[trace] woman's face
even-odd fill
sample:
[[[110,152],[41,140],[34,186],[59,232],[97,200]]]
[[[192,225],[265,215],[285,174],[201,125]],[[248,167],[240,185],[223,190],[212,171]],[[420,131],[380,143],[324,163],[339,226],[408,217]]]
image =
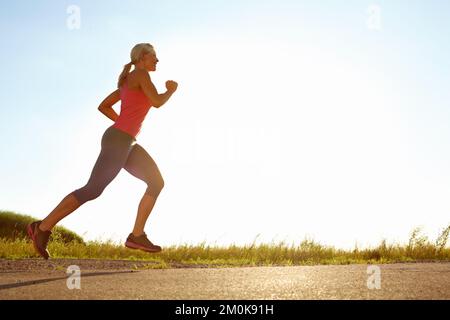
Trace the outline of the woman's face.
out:
[[[155,71],[156,69],[156,65],[159,60],[157,59],[155,51],[151,51],[147,53],[146,53],[142,56],[142,60],[144,68],[148,71]]]

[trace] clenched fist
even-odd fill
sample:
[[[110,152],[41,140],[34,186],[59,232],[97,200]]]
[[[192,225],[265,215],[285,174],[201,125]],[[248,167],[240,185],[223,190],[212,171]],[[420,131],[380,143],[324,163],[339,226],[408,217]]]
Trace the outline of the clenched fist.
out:
[[[177,90],[178,84],[177,82],[171,80],[167,80],[169,81],[166,81],[166,89],[171,92],[175,92]]]

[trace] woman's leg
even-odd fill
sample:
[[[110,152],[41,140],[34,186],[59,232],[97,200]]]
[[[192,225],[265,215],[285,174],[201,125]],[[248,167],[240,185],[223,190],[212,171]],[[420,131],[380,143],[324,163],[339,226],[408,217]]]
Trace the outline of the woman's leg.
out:
[[[56,208],[54,208],[52,212],[39,224],[39,229],[42,231],[46,231],[50,230],[62,219],[77,209],[81,205],[73,194],[74,193],[70,193],[58,204]]]
[[[72,192],[65,197],[58,205],[39,225],[39,229],[43,231],[51,230],[59,221],[74,211],[83,204],[100,196],[109,183],[115,178],[126,162],[132,146],[132,140],[126,135],[113,129],[107,129],[102,139],[102,146],[101,151],[92,170],[89,180],[85,186]]]
[[[147,183],[147,188],[139,204],[137,215],[133,231],[133,235],[138,236],[143,234],[146,222],[164,185],[164,181],[158,167],[153,159],[146,151],[143,147],[138,144],[135,144],[130,153],[127,161],[124,167],[129,173]]]

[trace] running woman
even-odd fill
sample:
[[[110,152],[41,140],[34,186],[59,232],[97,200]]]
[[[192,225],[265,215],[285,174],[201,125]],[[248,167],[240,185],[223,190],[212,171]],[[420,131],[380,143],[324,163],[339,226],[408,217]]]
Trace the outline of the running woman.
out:
[[[124,245],[129,248],[143,250],[149,252],[161,252],[161,247],[152,243],[147,237],[144,231],[145,224],[164,185],[164,181],[158,167],[152,158],[141,145],[137,143],[136,139],[141,129],[142,124],[151,106],[158,108],[165,104],[177,89],[178,83],[170,80],[166,82],[166,93],[159,94],[151,80],[149,72],[155,71],[158,60],[153,46],[148,43],[140,43],[133,47],[130,54],[131,60],[124,68],[118,79],[118,88],[104,99],[97,109],[115,123],[106,129],[101,140],[101,151],[92,170],[89,180],[83,187],[75,190],[66,196],[45,219],[31,223],[27,228],[28,234],[31,238],[37,252],[46,260],[50,257],[47,247],[52,228],[61,220],[86,202],[95,199],[100,196],[109,183],[118,175],[119,171],[123,168],[132,175],[146,183],[147,187],[139,205],[135,224]],[[121,99],[121,105],[120,116],[111,107]],[[134,64],[134,70],[130,71]]]

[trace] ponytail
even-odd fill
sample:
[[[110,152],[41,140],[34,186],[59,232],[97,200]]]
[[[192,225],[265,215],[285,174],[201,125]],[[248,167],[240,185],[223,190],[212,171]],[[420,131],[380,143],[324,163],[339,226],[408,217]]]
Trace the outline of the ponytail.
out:
[[[133,64],[134,63],[130,62],[124,66],[123,70],[119,77],[118,82],[118,87],[119,89],[122,85],[125,79],[128,75],[130,71]]]
[[[124,66],[123,70],[118,79],[118,88],[120,88],[123,84],[130,71],[132,65],[138,63],[141,59],[144,54],[150,52],[154,52],[154,49],[152,45],[148,43],[139,43],[133,47],[130,54],[130,60],[132,61],[125,65]]]

